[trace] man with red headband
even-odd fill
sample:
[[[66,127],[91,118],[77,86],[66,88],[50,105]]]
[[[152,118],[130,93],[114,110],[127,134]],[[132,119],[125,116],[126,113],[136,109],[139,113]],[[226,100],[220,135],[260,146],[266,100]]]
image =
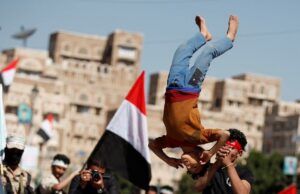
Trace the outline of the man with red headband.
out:
[[[204,194],[249,194],[251,190],[251,185],[253,184],[254,180],[251,170],[236,165],[237,160],[242,154],[245,148],[247,141],[245,135],[240,131],[236,129],[229,129],[230,137],[225,146],[219,149],[217,153],[217,160],[214,164],[210,165],[204,175],[198,178],[195,185],[196,189]]]

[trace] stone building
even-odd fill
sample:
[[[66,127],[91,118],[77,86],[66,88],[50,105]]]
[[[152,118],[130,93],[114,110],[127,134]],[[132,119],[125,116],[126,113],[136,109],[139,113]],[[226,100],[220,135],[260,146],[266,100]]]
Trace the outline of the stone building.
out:
[[[266,123],[264,131],[264,145],[263,149],[264,153],[270,154],[275,151],[280,153],[284,155],[295,155],[296,153],[300,153],[299,145],[300,137],[300,105],[299,101],[297,102],[287,102],[281,101],[273,107],[271,113],[267,117]]]
[[[141,52],[143,41],[143,36],[138,33],[132,33],[121,31],[115,31],[107,37],[92,36],[67,32],[57,32],[50,35],[49,52],[45,51],[21,48],[9,49],[2,52],[0,59],[1,64],[8,64],[12,59],[19,58],[19,61],[14,81],[5,97],[7,127],[10,133],[17,133],[27,135],[28,144],[37,145],[40,141],[35,133],[39,128],[43,119],[49,114],[53,115],[55,119],[54,126],[56,134],[53,138],[42,147],[40,164],[42,169],[50,167],[49,163],[55,153],[59,152],[66,153],[72,160],[73,164],[81,165],[87,158],[104,131],[107,122],[108,112],[115,110],[124,98],[139,73]],[[32,107],[33,117],[32,125],[19,123],[17,114],[18,108],[22,103]],[[33,99],[32,92],[34,88],[39,92]]]

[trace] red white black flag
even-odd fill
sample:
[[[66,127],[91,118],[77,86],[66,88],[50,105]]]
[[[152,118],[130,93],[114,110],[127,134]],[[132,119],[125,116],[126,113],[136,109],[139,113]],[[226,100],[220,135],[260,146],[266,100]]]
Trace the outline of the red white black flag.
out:
[[[37,130],[37,134],[41,136],[44,141],[45,142],[46,142],[54,135],[53,126],[53,121],[54,119],[52,114],[49,114],[46,118],[42,123],[38,131]]]
[[[107,168],[119,174],[137,186],[143,189],[147,189],[151,179],[150,156],[148,146],[148,136],[146,112],[145,94],[144,85],[144,71],[137,80],[120,106],[108,125],[106,131],[99,141],[91,154],[90,158],[102,160],[106,165]]]
[[[16,67],[19,60],[20,59],[16,59],[12,61],[5,67],[5,68],[1,70],[1,75],[3,86],[6,87],[10,85],[13,81],[14,76],[16,71]]]

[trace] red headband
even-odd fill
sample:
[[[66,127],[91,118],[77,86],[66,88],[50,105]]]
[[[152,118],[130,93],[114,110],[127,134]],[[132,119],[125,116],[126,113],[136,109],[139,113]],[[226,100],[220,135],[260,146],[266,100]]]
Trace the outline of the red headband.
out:
[[[233,140],[235,141],[228,141],[227,140],[226,145],[228,145],[238,150],[239,151],[243,150],[242,149],[241,145],[240,144],[237,140]]]

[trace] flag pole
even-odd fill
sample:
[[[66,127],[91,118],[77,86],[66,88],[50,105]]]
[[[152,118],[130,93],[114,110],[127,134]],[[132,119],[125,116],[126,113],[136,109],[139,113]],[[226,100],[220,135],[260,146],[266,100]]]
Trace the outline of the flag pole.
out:
[[[6,193],[4,187],[2,180],[2,178],[4,175],[4,168],[3,164],[4,156],[4,151],[6,144],[6,140],[7,134],[5,122],[4,108],[3,103],[3,89],[1,83],[0,85],[0,194],[4,194]]]

